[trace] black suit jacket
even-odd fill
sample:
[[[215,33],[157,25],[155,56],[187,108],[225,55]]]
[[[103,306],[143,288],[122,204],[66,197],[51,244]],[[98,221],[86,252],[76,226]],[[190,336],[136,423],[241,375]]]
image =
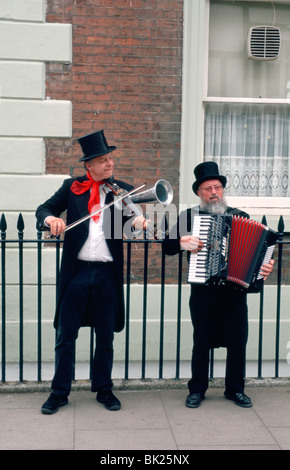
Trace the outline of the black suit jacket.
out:
[[[66,223],[68,225],[88,214],[88,203],[90,195],[90,190],[80,195],[75,195],[71,190],[71,186],[75,180],[82,182],[87,179],[86,175],[81,177],[65,179],[63,184],[55,194],[45,202],[38,207],[36,211],[37,224],[38,228],[43,228],[46,217],[51,216],[60,217],[61,214],[66,211]],[[118,287],[118,292],[111,294],[118,296],[119,308],[115,327],[115,331],[118,332],[124,328],[124,304],[123,281],[123,240],[122,231],[119,225],[123,226],[126,220],[123,216],[122,211],[116,209],[116,205],[113,205],[104,211],[103,224],[103,228],[106,240],[113,259],[113,265]],[[77,257],[80,250],[88,237],[89,229],[89,219],[65,232],[60,273],[57,294],[57,304],[54,325],[57,328],[60,303],[65,289],[67,285],[77,269]],[[118,185],[127,191],[133,187],[121,181],[115,180]],[[111,191],[106,195],[105,204],[112,201],[114,196]],[[116,219],[119,223],[116,227]],[[85,326],[91,326],[87,324]]]

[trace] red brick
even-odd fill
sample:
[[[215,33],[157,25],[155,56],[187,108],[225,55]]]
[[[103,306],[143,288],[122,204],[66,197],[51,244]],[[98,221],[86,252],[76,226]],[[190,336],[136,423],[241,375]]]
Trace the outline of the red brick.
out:
[[[118,149],[115,153],[117,163],[118,177],[126,179],[135,185],[145,177],[153,180],[162,177],[178,185],[179,174],[182,74],[183,0],[61,0],[47,0],[47,22],[70,23],[73,27],[73,61],[71,65],[55,63],[47,64],[46,94],[53,99],[72,99],[73,109],[73,139],[46,139],[46,172],[63,174],[71,171],[71,167],[80,174],[84,171],[77,161],[81,153],[75,138],[95,130],[104,129],[108,142],[116,145]],[[177,185],[173,191],[178,195]]]

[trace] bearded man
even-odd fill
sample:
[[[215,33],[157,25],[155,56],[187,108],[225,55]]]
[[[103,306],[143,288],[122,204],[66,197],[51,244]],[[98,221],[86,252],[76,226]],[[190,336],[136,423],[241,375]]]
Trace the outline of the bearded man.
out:
[[[189,304],[192,322],[194,330],[191,369],[192,375],[188,384],[189,392],[185,403],[188,408],[197,408],[205,397],[205,393],[208,387],[209,357],[210,349],[218,347],[227,347],[225,382],[225,397],[234,401],[237,405],[248,408],[252,406],[251,400],[244,392],[245,382],[246,348],[248,333],[248,319],[247,292],[259,292],[263,282],[273,270],[274,261],[270,260],[269,264],[263,264],[261,271],[263,278],[246,291],[229,283],[219,285],[191,284],[191,292]],[[166,255],[174,255],[183,250],[196,253],[202,249],[203,243],[199,238],[191,235],[193,218],[196,215],[209,214],[229,214],[249,218],[248,214],[235,208],[228,207],[222,192],[226,184],[226,177],[219,174],[218,165],[214,162],[205,162],[198,165],[194,170],[196,180],[192,185],[193,192],[200,197],[200,204],[181,213],[176,224],[164,241]]]

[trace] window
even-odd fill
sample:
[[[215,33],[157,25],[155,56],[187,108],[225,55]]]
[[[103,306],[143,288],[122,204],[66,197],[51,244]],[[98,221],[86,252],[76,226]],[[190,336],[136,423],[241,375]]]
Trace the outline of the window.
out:
[[[227,191],[230,196],[237,197],[289,197],[290,188],[288,180],[289,166],[290,130],[289,131],[290,113],[289,106],[267,104],[215,103],[206,103],[205,109],[204,150],[206,159],[216,161],[219,165],[221,173],[228,177]]]
[[[290,197],[290,187],[289,183],[290,167],[290,134],[289,127],[290,109],[289,105],[290,91],[290,3],[280,2],[231,1],[211,0],[209,19],[209,44],[207,96],[204,101],[205,106],[204,137],[204,160],[215,160],[219,165],[221,173],[225,174],[228,179],[227,192],[230,197]],[[253,60],[248,58],[247,40],[250,28],[260,25],[274,25],[280,29],[281,34],[280,55],[274,60]]]

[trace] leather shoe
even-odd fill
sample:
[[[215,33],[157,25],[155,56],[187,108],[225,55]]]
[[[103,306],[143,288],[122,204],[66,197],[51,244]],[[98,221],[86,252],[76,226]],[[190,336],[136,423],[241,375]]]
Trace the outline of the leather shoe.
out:
[[[104,404],[105,408],[111,411],[119,410],[121,408],[121,404],[117,397],[113,394],[111,390],[107,390],[103,391],[99,391],[97,395],[96,400],[101,403]]]
[[[42,405],[41,412],[43,414],[53,414],[57,412],[59,408],[59,407],[64,406],[68,404],[68,400],[67,396],[60,396],[56,395],[52,392],[46,402]]]
[[[199,393],[191,393],[193,394],[189,394],[186,399],[185,405],[190,408],[196,408],[200,406],[201,405],[201,401],[204,399],[204,395],[203,395]]]
[[[234,401],[236,405],[246,408],[252,407],[252,403],[250,398],[248,396],[243,393],[238,392],[236,393],[229,393],[225,392],[224,394],[227,399]]]

